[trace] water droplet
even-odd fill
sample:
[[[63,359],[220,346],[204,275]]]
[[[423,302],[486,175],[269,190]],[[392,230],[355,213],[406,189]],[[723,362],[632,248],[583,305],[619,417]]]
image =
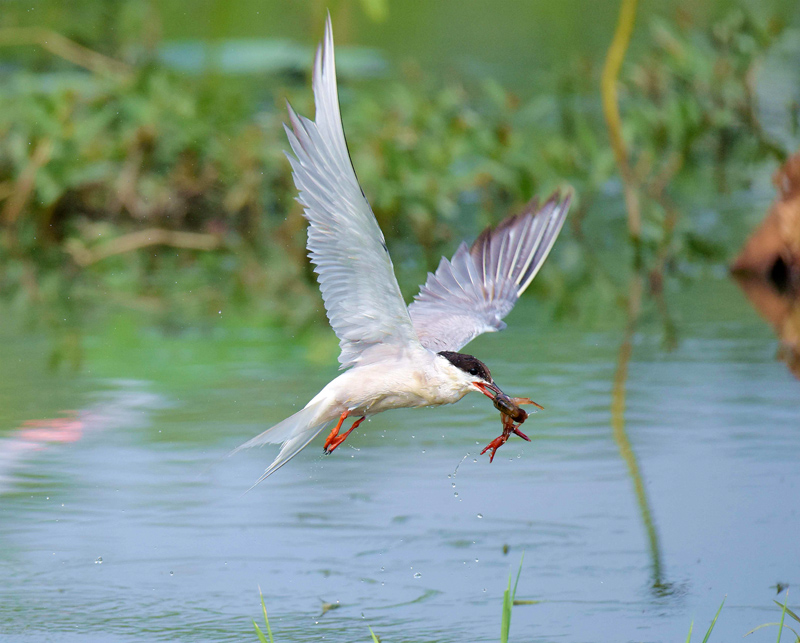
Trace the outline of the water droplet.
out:
[[[486,588],[483,588],[483,592],[485,593],[487,591]]]
[[[477,459],[475,458],[473,458],[473,463],[477,463]]]
[[[476,563],[479,563],[479,559],[477,557],[475,560]]]
[[[455,486],[455,482],[453,482],[452,484],[451,482],[451,487],[454,488],[455,488],[456,484]]]
[[[414,578],[417,579],[421,578],[422,577],[421,573],[418,572],[414,574]]]
[[[384,572],[385,571],[385,567],[382,566],[380,569],[381,572]]]
[[[427,452],[424,450],[422,450],[422,454],[425,454]]]
[[[103,562],[103,558],[101,557],[103,556],[99,557],[93,562],[96,564],[102,564]]]
[[[454,497],[458,497],[459,495],[459,494],[456,490],[454,493]]]
[[[174,576],[174,572],[172,571],[170,571],[169,574],[170,576]]]
[[[480,513],[478,513],[477,516],[478,519],[482,519],[483,517],[484,516]]]

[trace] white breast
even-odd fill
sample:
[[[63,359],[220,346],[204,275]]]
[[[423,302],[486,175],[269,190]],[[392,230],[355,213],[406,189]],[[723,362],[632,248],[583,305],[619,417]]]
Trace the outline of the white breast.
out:
[[[334,398],[340,411],[350,410],[352,415],[373,415],[390,409],[440,405],[457,402],[472,389],[465,374],[444,359],[426,350],[403,355],[390,361],[385,360],[355,367],[347,371],[328,384],[319,395]]]

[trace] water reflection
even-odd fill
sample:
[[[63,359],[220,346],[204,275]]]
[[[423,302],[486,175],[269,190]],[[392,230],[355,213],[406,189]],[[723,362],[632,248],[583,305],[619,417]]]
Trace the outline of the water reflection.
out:
[[[773,184],[776,188],[777,196],[762,222],[752,233],[731,266],[731,273],[755,309],[773,327],[781,342],[777,357],[786,362],[793,375],[800,380],[800,154],[795,154],[773,174]]]
[[[78,442],[88,435],[110,430],[126,429],[147,423],[151,409],[165,406],[159,395],[147,392],[141,383],[128,381],[119,382],[120,388],[102,395],[99,401],[84,409],[64,411],[60,417],[27,420],[0,440],[0,494],[8,493],[17,486],[28,464],[44,450],[60,445]]]
[[[715,630],[715,640],[733,640],[763,620],[752,611],[771,606],[775,583],[796,577],[796,515],[793,491],[800,484],[797,385],[770,356],[771,339],[727,278],[670,300],[681,326],[681,342],[674,352],[663,351],[649,274],[642,273],[627,284],[628,309],[594,333],[573,322],[539,323],[539,300],[523,299],[507,332],[482,338],[476,354],[496,354],[492,365],[517,394],[534,392],[548,409],[535,417],[533,443],[510,442],[491,464],[475,455],[497,428],[496,410],[484,400],[468,400],[447,409],[397,411],[368,425],[349,451],[327,458],[311,449],[255,493],[241,495],[270,454],[256,451],[218,464],[217,457],[319,390],[330,374],[289,352],[281,335],[232,328],[213,334],[119,333],[125,322],[86,331],[87,376],[46,378],[46,342],[10,336],[0,390],[7,420],[0,451],[7,460],[22,441],[32,443],[2,469],[18,492],[0,496],[0,628],[22,643],[56,637],[59,641],[122,640],[240,641],[253,638],[250,617],[259,618],[258,586],[262,587],[277,641],[370,640],[365,621],[385,640],[497,641],[501,595],[523,549],[526,554],[517,598],[530,602],[514,610],[513,627],[520,640],[684,640],[690,620],[711,619],[725,592],[731,597]],[[325,612],[321,601],[341,607]]]
[[[633,340],[640,317],[643,285],[643,276],[636,272],[631,278],[628,297],[627,319],[624,337],[619,349],[611,396],[611,424],[613,431],[613,436],[619,450],[620,455],[626,464],[633,483],[641,518],[646,530],[650,552],[652,573],[652,588],[657,594],[662,595],[671,591],[671,586],[663,581],[662,560],[658,534],[653,519],[648,498],[637,459],[632,447],[625,428],[626,388],[629,371],[628,369],[633,349]]]
[[[754,308],[773,328],[780,341],[777,357],[786,363],[790,371],[796,378],[800,379],[800,293],[791,290],[781,291],[769,281],[751,277],[735,277],[736,281]]]

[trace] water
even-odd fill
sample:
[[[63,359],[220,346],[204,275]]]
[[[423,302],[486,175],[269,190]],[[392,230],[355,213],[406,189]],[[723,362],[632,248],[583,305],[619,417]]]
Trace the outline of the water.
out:
[[[513,395],[529,395],[546,407],[524,425],[533,442],[510,439],[492,463],[478,453],[500,430],[499,414],[477,394],[452,407],[391,412],[363,424],[333,455],[324,458],[317,442],[265,483],[244,494],[276,452],[271,447],[223,458],[230,449],[292,412],[335,374],[335,341],[309,352],[280,331],[226,327],[168,335],[123,314],[84,332],[85,360],[81,373],[47,369],[51,340],[29,331],[0,330],[0,638],[4,641],[254,641],[251,619],[259,618],[258,588],[263,592],[277,641],[369,640],[368,625],[386,641],[497,641],[503,589],[525,553],[517,598],[542,602],[513,608],[513,640],[684,641],[691,620],[702,635],[723,598],[728,596],[712,640],[733,640],[759,624],[777,620],[775,583],[799,583],[800,384],[775,357],[776,341],[733,284],[721,278],[686,287],[670,299],[680,338],[674,352],[663,349],[660,324],[648,307],[631,339],[627,380],[619,378],[625,320],[616,315],[588,330],[571,320],[553,321],[535,298],[526,298],[512,314],[507,332],[478,339],[470,348],[487,361],[500,385]],[[625,391],[624,413],[611,414],[612,399]],[[772,640],[774,630],[753,635]]]
[[[777,583],[790,583],[793,608],[799,582],[800,385],[776,357],[777,341],[732,282],[714,277],[668,288],[667,297],[680,340],[674,351],[665,350],[656,306],[646,305],[633,334],[613,301],[594,303],[602,318],[589,325],[572,319],[552,319],[542,301],[528,296],[512,314],[507,332],[479,339],[468,349],[486,361],[508,394],[530,396],[547,407],[524,425],[532,443],[511,438],[491,464],[479,451],[501,431],[498,414],[486,399],[475,395],[450,408],[393,412],[364,423],[331,457],[323,457],[319,440],[264,484],[244,494],[276,453],[272,447],[224,458],[230,450],[302,405],[336,374],[336,342],[329,332],[298,343],[283,331],[229,324],[225,313],[202,328],[164,330],[132,313],[112,312],[80,329],[83,361],[80,371],[49,367],[58,338],[30,329],[6,308],[0,313],[0,641],[254,641],[251,619],[260,619],[259,587],[263,593],[277,641],[368,641],[368,625],[386,641],[497,641],[503,589],[524,556],[517,598],[538,603],[514,607],[511,635],[515,641],[683,641],[692,621],[699,641],[723,598],[728,597],[711,641],[737,640],[751,628],[780,617],[773,603]],[[616,22],[617,4],[574,2],[390,3],[390,21],[372,24],[352,2],[332,7],[341,64],[347,70],[348,46],[359,46],[397,72],[408,64],[446,77],[495,78],[526,97],[536,92],[542,72],[602,58]],[[314,4],[204,2],[188,15],[184,3],[160,2],[147,19],[162,23],[164,51],[178,53],[177,68],[199,46],[198,69],[215,64],[232,73],[261,73],[288,59],[307,66],[325,14]],[[84,21],[113,40],[140,42],[116,24],[114,12],[89,2],[78,12],[63,2],[44,1],[9,9],[6,26],[47,25],[85,40]],[[641,4],[630,60],[645,41],[653,14],[673,15],[677,2]],[[733,3],[723,0],[683,9],[701,24]],[[771,191],[759,203],[736,206],[752,214],[765,210]],[[745,237],[740,216],[722,232]],[[773,628],[753,634],[752,641],[774,640]],[[780,83],[770,82],[759,93],[772,95]],[[754,191],[770,183],[754,179]]]

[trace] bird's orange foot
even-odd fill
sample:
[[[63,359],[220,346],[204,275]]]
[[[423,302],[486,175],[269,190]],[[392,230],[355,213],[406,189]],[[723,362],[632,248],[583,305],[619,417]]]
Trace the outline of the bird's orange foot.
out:
[[[344,411],[341,415],[339,420],[336,425],[331,431],[327,437],[324,444],[323,448],[325,454],[327,454],[334,449],[329,449],[330,445],[337,439],[338,433],[344,421],[349,415],[349,411]]]
[[[331,433],[326,440],[324,447],[324,453],[327,455],[331,454],[342,442],[344,442],[351,432],[361,424],[365,418],[364,416],[354,422],[350,429],[341,435],[338,435],[338,429],[346,416],[345,412],[340,419],[340,421],[336,428]]]

